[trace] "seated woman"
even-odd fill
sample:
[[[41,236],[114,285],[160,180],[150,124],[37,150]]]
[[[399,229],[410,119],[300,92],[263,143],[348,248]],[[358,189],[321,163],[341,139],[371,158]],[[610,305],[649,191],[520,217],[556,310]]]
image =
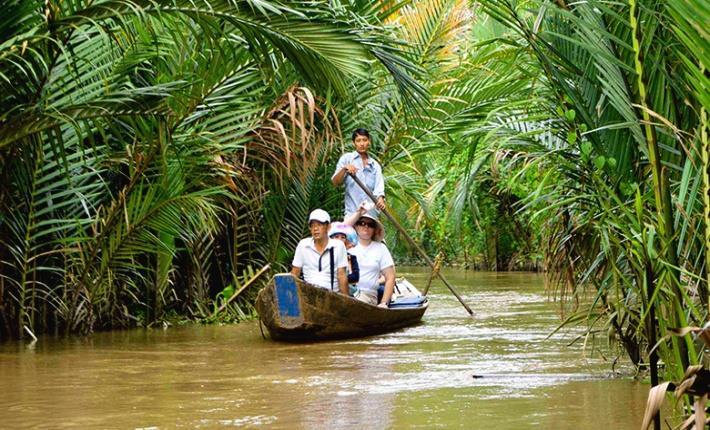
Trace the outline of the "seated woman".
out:
[[[339,240],[343,242],[347,251],[348,267],[347,277],[348,279],[348,284],[353,286],[359,282],[359,267],[357,257],[349,251],[357,244],[357,236],[353,227],[342,222],[336,222],[331,224],[329,235],[330,238]]]
[[[366,205],[361,205],[357,212],[348,217],[344,222],[350,225],[354,224],[358,237],[358,245],[351,249],[350,253],[357,257],[360,270],[360,279],[358,283],[355,298],[364,302],[386,308],[394,291],[395,279],[395,271],[393,259],[388,249],[382,242],[384,231],[382,225],[375,216],[367,213]],[[385,276],[385,287],[382,299],[378,304],[378,297],[377,290],[379,286],[378,280],[381,274]]]

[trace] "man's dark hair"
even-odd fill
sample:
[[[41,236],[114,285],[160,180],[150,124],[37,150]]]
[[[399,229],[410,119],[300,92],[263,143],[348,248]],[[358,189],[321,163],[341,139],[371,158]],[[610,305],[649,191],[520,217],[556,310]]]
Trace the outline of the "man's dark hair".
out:
[[[370,135],[368,130],[363,128],[357,128],[352,134],[352,138],[353,142],[355,140],[357,136],[364,136],[370,139]]]

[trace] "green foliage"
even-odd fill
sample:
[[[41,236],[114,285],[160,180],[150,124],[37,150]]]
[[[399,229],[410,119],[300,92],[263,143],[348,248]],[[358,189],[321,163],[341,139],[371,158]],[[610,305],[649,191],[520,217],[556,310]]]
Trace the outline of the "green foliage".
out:
[[[493,269],[537,268],[542,255],[556,295],[572,303],[568,323],[586,321],[590,337],[597,329],[612,333],[636,364],[649,361],[648,347],[670,326],[702,325],[707,318],[710,232],[710,151],[708,144],[708,5],[701,0],[604,2],[485,0],[474,5],[462,0],[284,2],[276,1],[52,1],[7,1],[0,22],[0,268],[0,337],[22,337],[25,327],[38,332],[88,332],[96,328],[154,324],[179,315],[207,322],[232,321],[251,316],[254,288],[227,306],[224,314],[214,314],[257,268],[271,262],[273,270],[286,270],[296,243],[306,235],[306,216],[316,206],[338,214],[342,196],[328,183],[336,157],[349,146],[348,132],[358,126],[372,130],[373,152],[385,167],[388,204],[398,219],[432,255],[440,253],[446,262]],[[668,375],[679,379],[686,365],[703,359],[690,335],[658,344]],[[388,243],[402,262],[416,255],[388,228]],[[594,297],[591,308],[575,309],[578,297]]]
[[[48,2],[12,0],[4,3],[0,27],[0,172],[4,180],[0,193],[0,338],[22,337],[26,327],[34,332],[89,332],[96,328],[154,324],[173,314],[200,318],[227,285],[234,285],[248,267],[272,260],[279,269],[289,260],[286,252],[303,233],[307,211],[336,193],[313,179],[322,175],[339,133],[330,103],[348,96],[350,82],[374,69],[383,69],[383,79],[416,99],[422,92],[410,75],[417,69],[401,57],[396,43],[376,31],[381,15],[396,3],[368,6],[347,3],[334,8],[327,2],[181,1],[78,1]],[[237,317],[249,316],[248,298],[238,304]]]
[[[444,253],[446,261],[462,263],[467,266],[500,268],[530,266],[535,240],[529,233],[529,223],[518,215],[512,205],[529,185],[496,170],[490,147],[513,136],[505,135],[505,123],[527,111],[528,98],[535,97],[533,82],[540,73],[525,53],[513,46],[499,44],[484,38],[497,37],[505,33],[498,23],[479,13],[464,0],[414,1],[399,10],[388,29],[407,46],[406,58],[421,68],[418,75],[429,96],[413,106],[390,87],[382,84],[384,76],[375,73],[371,79],[357,83],[354,100],[341,111],[341,124],[365,126],[373,132],[375,150],[385,169],[388,202],[402,224],[412,231],[430,254]],[[388,235],[388,242],[400,260],[418,261],[416,253],[394,235]],[[479,175],[487,175],[492,170],[490,180],[479,181]],[[500,253],[488,252],[499,248]],[[508,236],[502,232],[515,232]]]
[[[574,298],[591,290],[596,298],[591,309],[579,310],[592,332],[600,325],[610,328],[635,363],[646,362],[648,349],[667,327],[701,324],[707,319],[707,240],[703,233],[708,231],[707,200],[707,127],[705,94],[697,91],[708,79],[697,69],[706,67],[707,51],[695,48],[708,45],[701,21],[707,21],[707,7],[697,2],[632,1],[617,3],[590,1],[580,3],[496,0],[481,2],[486,12],[515,31],[508,41],[533,57],[544,74],[541,80],[540,97],[531,107],[543,116],[535,120],[526,114],[517,119],[542,132],[527,136],[518,143],[503,146],[508,167],[549,171],[555,180],[545,181],[525,199],[525,209],[543,222],[542,234],[546,242],[546,260],[560,296]],[[680,378],[686,366],[701,358],[693,340],[689,337],[661,342],[659,350],[669,376]]]

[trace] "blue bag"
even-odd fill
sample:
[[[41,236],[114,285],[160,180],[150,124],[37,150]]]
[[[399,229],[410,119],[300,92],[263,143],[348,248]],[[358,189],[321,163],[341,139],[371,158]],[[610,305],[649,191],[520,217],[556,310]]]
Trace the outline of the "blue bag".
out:
[[[416,307],[420,307],[426,300],[426,296],[415,296],[411,297],[401,297],[395,300],[390,302],[389,308],[399,308]]]

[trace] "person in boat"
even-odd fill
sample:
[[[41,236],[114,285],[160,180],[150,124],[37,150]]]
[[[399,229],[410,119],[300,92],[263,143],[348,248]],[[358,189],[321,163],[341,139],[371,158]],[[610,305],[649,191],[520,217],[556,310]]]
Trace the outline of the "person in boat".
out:
[[[347,277],[349,286],[353,286],[350,290],[354,289],[359,280],[359,267],[357,257],[350,253],[350,251],[357,243],[357,236],[353,227],[342,222],[336,222],[331,224],[329,232],[329,237],[333,239],[340,240],[346,247],[348,263]]]
[[[348,296],[349,291],[346,270],[348,265],[345,245],[341,241],[329,238],[328,233],[330,218],[329,214],[320,208],[310,212],[309,221],[311,236],[300,241],[296,249],[292,263],[291,274],[297,277],[301,277],[305,282],[318,287],[340,292]]]
[[[387,308],[394,291],[395,281],[395,271],[394,262],[390,252],[382,241],[384,237],[384,229],[377,217],[366,211],[366,205],[362,204],[358,210],[344,221],[347,225],[354,225],[358,236],[358,245],[351,249],[351,253],[357,257],[360,270],[360,279],[357,285],[357,291],[354,297],[359,300],[381,307]],[[384,282],[385,286],[381,300],[378,300],[379,279],[382,274],[385,278]]]
[[[344,184],[345,191],[344,208],[345,218],[357,212],[359,205],[364,201],[370,201],[368,196],[352,178],[348,173],[355,175],[363,182],[376,197],[376,208],[382,211],[385,207],[384,180],[380,164],[369,155],[368,151],[371,143],[369,131],[359,127],[352,133],[352,140],[355,151],[343,154],[338,161],[335,172],[331,178],[332,182],[336,187]],[[370,214],[377,216],[377,211],[371,210]]]

